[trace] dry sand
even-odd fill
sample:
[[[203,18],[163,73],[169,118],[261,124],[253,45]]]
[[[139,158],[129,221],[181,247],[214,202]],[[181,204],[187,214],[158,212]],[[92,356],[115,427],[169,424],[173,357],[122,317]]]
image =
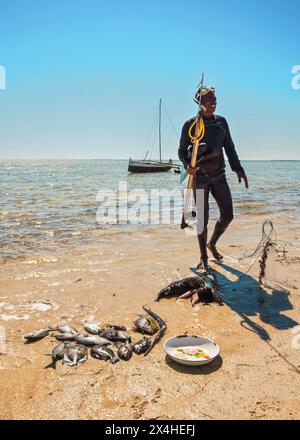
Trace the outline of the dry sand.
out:
[[[254,265],[250,272],[239,279],[249,265],[233,257],[240,256],[244,250],[253,250],[260,239],[262,219],[248,220],[236,219],[219,243],[226,254],[223,267],[211,262],[225,305],[197,306],[193,309],[187,300],[170,299],[149,305],[168,322],[168,330],[164,339],[184,332],[210,336],[221,346],[221,356],[209,365],[195,368],[182,367],[166,358],[161,341],[147,357],[134,355],[130,362],[120,362],[114,365],[89,358],[87,362],[76,369],[58,363],[56,370],[43,368],[51,361],[49,355],[56,342],[51,336],[30,345],[24,345],[23,335],[27,332],[66,320],[80,329],[85,319],[131,325],[137,314],[142,312],[141,305],[150,302],[161,288],[170,282],[193,274],[190,269],[199,261],[195,236],[187,236],[176,228],[142,229],[134,233],[128,232],[103,236],[95,246],[84,247],[42,258],[28,258],[9,261],[1,266],[0,297],[0,394],[0,419],[249,419],[298,419],[300,414],[300,338],[291,331],[300,322],[299,271],[300,267],[299,258],[294,258],[287,268],[278,264],[276,274],[281,282],[288,281],[290,292],[279,288],[259,293],[257,280],[258,264]],[[280,238],[299,244],[299,225],[283,221],[275,223]]]

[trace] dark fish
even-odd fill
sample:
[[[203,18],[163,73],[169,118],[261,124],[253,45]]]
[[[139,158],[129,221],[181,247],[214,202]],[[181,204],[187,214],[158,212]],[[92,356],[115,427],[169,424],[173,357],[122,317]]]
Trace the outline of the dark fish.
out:
[[[86,331],[91,334],[98,335],[101,331],[100,327],[96,324],[87,322],[85,322],[83,326]]]
[[[65,333],[78,334],[78,332],[75,328],[71,326],[67,323],[63,322],[64,323],[60,323],[56,328],[60,333]]]
[[[204,286],[204,279],[199,276],[196,277],[192,277],[184,278],[184,279],[173,282],[159,292],[157,296],[156,301],[158,301],[162,298],[166,298],[175,297],[183,294],[191,290],[197,289]]]
[[[70,366],[77,366],[78,363],[82,363],[86,361],[88,357],[88,352],[86,347],[82,345],[76,345],[74,346],[68,346],[64,354],[63,361],[65,363],[69,365]]]
[[[143,334],[152,335],[158,330],[158,326],[156,321],[150,316],[142,315],[140,315],[134,322],[134,326],[135,330]]]
[[[109,344],[109,341],[106,339],[97,335],[84,335],[80,334],[75,336],[75,340],[79,343],[87,346],[102,345]]]
[[[213,289],[209,288],[198,289],[198,295],[200,302],[203,302],[204,304],[208,304],[213,302],[223,305],[223,302],[221,298]]]
[[[106,346],[99,346],[95,345],[91,350],[91,353],[92,357],[93,357],[100,360],[106,360],[104,361],[110,360],[112,364],[114,364],[119,361],[118,357],[116,356],[114,352],[110,347]]]
[[[114,328],[107,328],[100,332],[101,337],[102,337],[109,340],[110,341],[114,341],[112,342],[118,341],[118,331],[113,329]]]
[[[160,329],[164,327],[166,327],[166,323],[159,315],[154,312],[149,308],[146,308],[146,306],[143,306],[143,308],[147,313],[149,315],[156,321]]]
[[[116,324],[112,324],[108,323],[107,325],[106,323],[106,327],[111,328],[115,330],[125,331],[127,330],[125,326],[120,325]]]
[[[134,344],[133,344],[132,348],[135,353],[137,354],[141,354],[146,353],[149,348],[151,344],[151,339],[146,337],[143,337],[143,338]]]
[[[206,287],[204,288],[196,289],[191,291],[184,294],[179,297],[181,299],[185,299],[190,298],[193,307],[196,304],[201,302],[205,305],[214,302],[218,303],[219,305],[223,305],[223,301],[222,300],[216,292],[210,287]]]
[[[118,341],[124,342],[131,341],[131,336],[123,331],[117,330],[112,329],[114,328],[108,328],[102,331],[101,331],[100,335],[101,337],[113,342],[117,342]]]
[[[145,352],[144,355],[145,356],[151,351],[154,346],[163,336],[167,328],[166,322],[158,315],[150,309],[147,309],[144,305],[143,308],[153,319],[155,319],[159,327],[159,330],[155,336],[151,341],[149,346]]]
[[[130,335],[130,334],[127,333],[127,332],[119,330],[118,333],[118,341],[124,342],[124,343],[128,342],[131,343],[132,339]]]
[[[37,331],[26,334],[24,337],[26,341],[24,342],[29,343],[34,342],[39,340],[49,335],[49,332],[53,329],[51,328],[47,328],[45,329],[41,329]]]
[[[58,360],[62,360],[64,356],[65,352],[67,348],[68,344],[67,342],[64,342],[57,345],[57,346],[53,348],[52,353],[52,362],[44,368],[56,368],[56,364]]]
[[[121,344],[118,349],[118,353],[117,351],[118,356],[121,360],[128,361],[132,357],[132,353],[133,349],[132,344]]]
[[[60,333],[62,334],[54,335],[54,336],[57,340],[62,341],[75,341],[75,339],[77,335],[72,333]]]

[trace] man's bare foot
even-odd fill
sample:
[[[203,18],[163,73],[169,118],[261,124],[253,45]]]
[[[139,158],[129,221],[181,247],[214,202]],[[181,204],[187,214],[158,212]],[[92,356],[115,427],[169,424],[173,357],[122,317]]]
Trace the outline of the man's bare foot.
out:
[[[207,271],[209,270],[208,262],[208,258],[201,258],[199,264],[197,266],[197,270],[201,269],[205,269],[203,270]]]
[[[210,251],[215,259],[220,261],[221,259],[222,261],[223,257],[217,250],[216,246],[210,243],[208,243],[207,246]]]

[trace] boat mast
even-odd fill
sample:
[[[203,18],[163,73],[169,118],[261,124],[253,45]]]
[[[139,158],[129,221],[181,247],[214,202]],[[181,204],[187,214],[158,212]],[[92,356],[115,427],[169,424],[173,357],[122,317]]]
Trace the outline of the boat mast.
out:
[[[159,151],[160,163],[161,161],[161,106],[162,100],[160,97],[159,106]]]

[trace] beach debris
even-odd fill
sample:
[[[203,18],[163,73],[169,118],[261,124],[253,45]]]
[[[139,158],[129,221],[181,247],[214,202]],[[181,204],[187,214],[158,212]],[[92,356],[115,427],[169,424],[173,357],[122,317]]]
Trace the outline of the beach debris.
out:
[[[68,342],[64,342],[57,345],[57,346],[53,348],[52,353],[52,362],[44,368],[46,369],[49,368],[56,368],[56,364],[58,360],[62,360],[64,356],[66,350],[68,346]]]
[[[150,335],[150,336],[154,334],[158,331],[159,327],[159,326],[156,320],[150,315],[139,315],[139,316],[134,322],[134,330],[140,333]]]
[[[187,292],[204,286],[205,280],[200,276],[193,277],[188,277],[171,283],[160,291],[157,295],[156,302],[163,298],[167,298],[174,297],[182,295]]]
[[[53,329],[49,327],[50,328],[42,329],[26,334],[24,337],[26,341],[24,342],[27,343],[35,342],[49,335],[49,332]]]
[[[93,323],[85,322],[83,325],[84,329],[89,333],[92,334],[97,335],[102,331],[100,327],[97,324]]]
[[[121,344],[119,347],[117,352],[118,356],[121,360],[128,361],[130,360],[132,356],[133,348],[132,344]]]
[[[89,335],[79,334],[75,336],[75,340],[80,344],[87,346],[102,345],[109,344],[109,341],[106,339],[98,335]]]
[[[143,308],[147,314],[153,318],[157,323],[158,327],[159,325],[159,330],[155,336],[153,340],[151,340],[150,344],[146,351],[145,350],[144,356],[146,356],[159,341],[163,336],[167,328],[166,322],[157,314],[150,309],[143,306]]]
[[[143,354],[147,352],[147,351],[150,347],[151,343],[151,339],[144,336],[142,339],[137,342],[133,344],[132,348],[134,353],[139,354]]]
[[[86,361],[88,357],[88,353],[87,348],[83,345],[72,345],[68,346],[64,354],[63,359],[63,363],[65,363],[69,365],[70,366],[77,366],[78,363],[82,363]]]
[[[78,334],[78,331],[73,327],[68,324],[68,323],[63,322],[59,324],[58,324],[55,330],[57,330],[61,333],[65,333]]]
[[[91,356],[97,359],[102,360],[106,360],[104,361],[110,360],[112,364],[114,364],[119,361],[119,359],[116,355],[113,350],[110,346],[97,345],[91,348]]]

